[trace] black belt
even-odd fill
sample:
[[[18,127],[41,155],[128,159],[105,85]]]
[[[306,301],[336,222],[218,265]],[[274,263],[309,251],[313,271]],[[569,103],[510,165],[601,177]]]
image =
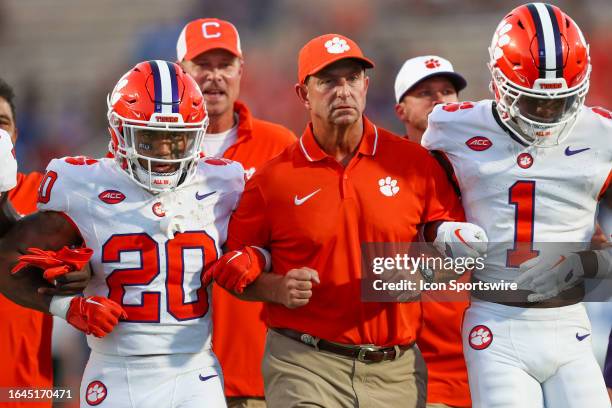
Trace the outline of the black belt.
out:
[[[280,328],[272,328],[275,332],[320,350],[326,351],[348,357],[356,359],[363,362],[378,362],[395,359],[397,350],[400,356],[407,350],[413,347],[414,343],[392,347],[382,348],[375,346],[370,346],[366,345],[362,346],[343,345],[322,339],[318,339],[308,334],[295,331],[290,329]]]

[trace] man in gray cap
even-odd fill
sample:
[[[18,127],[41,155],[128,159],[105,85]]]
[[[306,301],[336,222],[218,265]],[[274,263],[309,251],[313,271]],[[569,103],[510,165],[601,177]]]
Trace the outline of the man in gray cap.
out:
[[[467,83],[461,75],[455,72],[451,63],[447,60],[438,56],[428,55],[409,59],[404,63],[395,80],[395,94],[396,102],[395,111],[398,117],[405,125],[407,138],[419,144],[422,136],[427,127],[427,119],[434,106],[441,103],[458,102],[458,92],[466,87]]]

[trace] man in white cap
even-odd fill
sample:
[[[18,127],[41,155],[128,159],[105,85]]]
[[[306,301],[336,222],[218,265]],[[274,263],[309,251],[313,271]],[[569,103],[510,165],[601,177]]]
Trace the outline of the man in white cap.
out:
[[[399,119],[405,124],[407,138],[419,144],[423,134],[427,127],[427,119],[434,106],[441,103],[457,102],[459,92],[467,86],[466,80],[459,74],[455,72],[451,63],[447,60],[438,56],[428,55],[409,59],[404,63],[395,80],[395,94],[396,102],[395,111]]]
[[[203,143],[203,150],[206,155],[226,158],[242,163],[248,178],[266,162],[296,140],[295,135],[288,129],[280,125],[255,118],[245,104],[238,100],[244,61],[238,31],[230,22],[214,18],[204,18],[191,21],[183,29],[177,42],[177,59],[186,71],[198,84],[203,93],[210,121]],[[263,381],[261,374],[261,361],[263,357],[266,328],[261,318],[262,303],[242,302],[215,285],[213,289],[213,322],[215,329],[213,333],[214,350],[221,363],[224,374],[225,394],[230,408],[265,408]]]
[[[422,307],[424,324],[417,338],[417,342],[425,360],[428,371],[427,408],[467,407],[471,405],[467,372],[462,351],[461,328],[462,315],[468,305],[468,301],[436,301],[436,293],[422,293]],[[404,63],[395,80],[396,113],[405,126],[408,139],[419,144],[428,123],[428,116],[436,104],[454,102],[458,102],[458,92],[466,87],[466,80],[453,70],[452,64],[447,60],[438,56],[428,55],[409,59]]]

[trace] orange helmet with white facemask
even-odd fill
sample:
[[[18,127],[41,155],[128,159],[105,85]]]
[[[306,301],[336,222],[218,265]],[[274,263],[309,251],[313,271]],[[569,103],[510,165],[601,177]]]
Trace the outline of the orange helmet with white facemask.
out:
[[[496,106],[501,118],[509,127],[512,132],[526,143],[542,147],[557,145],[569,134],[583,105],[589,86],[589,78],[591,69],[588,46],[580,29],[572,19],[557,7],[543,3],[531,3],[517,7],[504,17],[498,26],[489,49],[490,59],[489,66],[492,76],[492,86],[497,102]]]
[[[200,156],[201,144],[208,122],[207,114],[202,94],[194,80],[176,63],[155,60],[140,63],[123,75],[108,98],[108,115],[111,137],[109,149],[121,166],[136,183],[150,191],[156,193],[173,189],[186,182],[196,172],[196,163]]]

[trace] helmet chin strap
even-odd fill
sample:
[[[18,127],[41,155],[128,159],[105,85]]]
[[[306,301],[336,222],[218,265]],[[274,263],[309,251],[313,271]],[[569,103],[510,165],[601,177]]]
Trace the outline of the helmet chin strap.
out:
[[[158,193],[164,191],[169,190],[176,187],[184,180],[185,172],[180,168],[173,172],[169,173],[157,173],[152,171],[150,172],[139,164],[136,164],[134,171],[135,175],[143,185],[151,187],[149,190],[154,193]]]
[[[513,118],[505,122],[505,123],[510,129],[528,144],[537,147],[553,147],[559,145],[566,134],[570,132],[576,122],[564,123],[548,126],[540,126],[522,121],[516,118]],[[537,132],[548,133],[548,135],[538,135]]]

